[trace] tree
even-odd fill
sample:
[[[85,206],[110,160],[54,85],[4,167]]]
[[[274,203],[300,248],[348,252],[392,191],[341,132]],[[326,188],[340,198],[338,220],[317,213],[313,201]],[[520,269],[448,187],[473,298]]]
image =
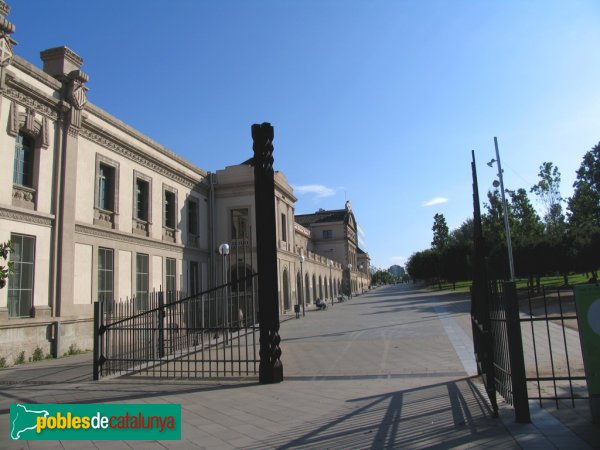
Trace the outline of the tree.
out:
[[[597,269],[600,264],[600,142],[584,155],[581,165],[577,172],[577,178],[573,185],[574,191],[573,195],[568,201],[569,233],[576,251],[576,269],[592,273],[595,279],[597,275]]]
[[[427,281],[435,278],[437,274],[435,268],[437,263],[435,252],[431,249],[430,249],[419,252],[413,253],[407,262],[406,266],[406,270],[413,280],[423,280]]]
[[[0,265],[0,289],[4,288],[6,284],[7,279],[12,270],[12,262],[7,262],[6,265]],[[0,258],[7,261],[9,255],[12,250],[11,242],[8,241],[4,243],[0,243]]]
[[[532,187],[530,191],[539,197],[541,202],[545,207],[545,211],[544,220],[547,233],[554,238],[563,239],[566,232],[566,226],[565,217],[562,210],[562,204],[563,200],[560,193],[561,174],[557,167],[551,162],[545,162],[540,166],[538,175],[540,179],[537,184]]]
[[[490,276],[498,279],[507,278],[509,272],[508,268],[508,264],[505,229],[502,202],[499,190],[496,189],[487,193],[488,199],[488,203],[483,204],[486,211],[482,216],[482,221],[483,235],[485,246],[485,251],[488,256],[488,268]],[[509,220],[511,216],[511,206],[507,205]]]
[[[449,229],[446,222],[445,218],[443,214],[436,213],[434,217],[434,223],[432,228],[433,234],[433,239],[431,244],[433,249],[438,251],[444,249],[448,245],[449,241]]]

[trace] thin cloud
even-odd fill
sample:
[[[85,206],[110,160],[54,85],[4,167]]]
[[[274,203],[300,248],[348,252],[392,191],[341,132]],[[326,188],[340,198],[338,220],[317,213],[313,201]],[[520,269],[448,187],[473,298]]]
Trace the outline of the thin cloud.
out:
[[[446,203],[449,201],[448,198],[442,197],[436,197],[428,201],[423,204],[424,207],[432,206]]]
[[[318,184],[312,184],[308,185],[293,186],[294,191],[300,195],[309,194],[315,195],[316,198],[321,198],[330,197],[335,195],[335,190],[326,186]]]

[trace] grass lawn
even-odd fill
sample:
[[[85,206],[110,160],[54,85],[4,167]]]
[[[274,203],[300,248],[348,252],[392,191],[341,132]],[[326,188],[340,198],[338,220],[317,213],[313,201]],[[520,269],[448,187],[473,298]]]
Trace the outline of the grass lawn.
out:
[[[431,290],[454,290],[457,292],[469,292],[472,283],[469,279],[468,281],[457,281],[455,284],[456,289],[453,288],[453,283],[445,282],[428,284],[427,288]],[[550,276],[548,277],[542,277],[539,283],[543,286],[563,286],[564,281],[562,276]],[[586,283],[588,279],[585,274],[571,274],[568,278],[570,285]],[[523,278],[524,279],[517,279],[517,289],[526,289],[528,280]]]

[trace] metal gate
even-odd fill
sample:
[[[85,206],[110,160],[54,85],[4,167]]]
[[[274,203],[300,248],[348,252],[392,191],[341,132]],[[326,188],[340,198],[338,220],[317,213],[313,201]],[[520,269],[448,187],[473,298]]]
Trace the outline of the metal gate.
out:
[[[508,403],[514,406],[516,421],[522,423],[530,423],[529,399],[537,399],[542,407],[542,400],[553,400],[558,408],[561,400],[570,400],[570,405],[575,406],[575,400],[586,399],[586,386],[577,325],[577,318],[572,289],[542,290],[540,295],[530,288],[517,292],[515,281],[505,282],[489,281],[486,269],[486,254],[483,238],[474,151],[472,166],[474,213],[474,236],[473,285],[471,291],[471,311],[474,347],[479,374],[483,376],[486,390],[495,413],[497,414],[496,393],[500,394]]]
[[[259,354],[259,338],[258,305],[256,274],[251,269],[252,254],[245,251],[250,246],[248,241],[237,240],[231,244],[233,265],[228,268],[227,257],[223,256],[223,279],[229,282],[209,290],[183,298],[181,292],[151,292],[143,303],[133,298],[123,302],[95,302],[95,312],[94,379],[116,375],[182,378],[244,377],[257,375],[260,361]]]

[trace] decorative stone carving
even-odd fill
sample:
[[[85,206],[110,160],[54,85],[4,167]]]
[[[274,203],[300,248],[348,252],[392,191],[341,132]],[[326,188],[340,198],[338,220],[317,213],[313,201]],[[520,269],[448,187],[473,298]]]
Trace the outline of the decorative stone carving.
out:
[[[41,120],[36,118],[36,109],[31,107],[27,107],[26,112],[19,112],[19,108],[15,101],[12,101],[10,105],[7,130],[7,133],[12,136],[16,136],[19,131],[22,131],[28,134],[34,138],[40,147],[45,149],[49,147],[49,138],[48,121],[44,115]]]
[[[114,212],[106,211],[95,207],[94,214],[94,224],[109,228],[114,228]]]
[[[30,213],[20,211],[16,211],[12,209],[4,208],[0,207],[0,218],[5,218],[14,221],[29,223],[50,227],[53,222],[53,216],[44,216],[34,212]]]
[[[6,67],[11,63],[13,56],[12,47],[17,44],[10,36],[15,30],[15,26],[6,19],[6,15],[10,12],[10,8],[4,1],[0,1],[0,67]]]
[[[12,87],[9,87],[5,92],[8,97],[24,105],[33,109],[38,113],[45,115],[50,118],[56,120],[58,117],[58,113],[54,109],[47,105],[35,99],[31,96],[24,93],[19,90]]]
[[[35,210],[35,198],[36,190],[28,187],[17,185],[13,185],[12,205],[16,206],[30,209]]]
[[[165,241],[169,241],[176,242],[176,230],[174,229],[163,227],[163,240]]]
[[[147,221],[143,221],[136,218],[133,218],[133,225],[132,232],[135,234],[143,236],[149,236],[150,229],[150,225]]]

